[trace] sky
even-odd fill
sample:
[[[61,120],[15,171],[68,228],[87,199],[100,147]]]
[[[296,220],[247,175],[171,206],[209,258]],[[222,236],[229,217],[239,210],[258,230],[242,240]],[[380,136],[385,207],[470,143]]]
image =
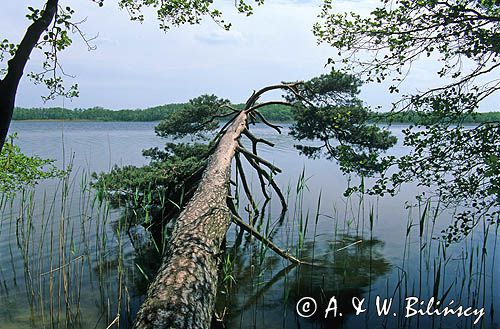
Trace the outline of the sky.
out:
[[[318,75],[329,72],[330,68],[325,66],[328,58],[335,55],[336,51],[328,45],[319,45],[311,30],[320,9],[320,2],[313,0],[266,0],[264,5],[255,8],[254,15],[248,17],[236,13],[233,1],[219,0],[214,1],[234,27],[228,33],[207,17],[200,25],[175,27],[165,33],[159,29],[154,13],[147,11],[145,23],[131,22],[127,12],[118,8],[116,0],[105,0],[102,9],[90,0],[61,0],[62,6],[70,5],[76,12],[74,16],[76,20],[87,19],[81,26],[88,37],[98,36],[93,42],[97,49],[90,51],[77,35],[73,35],[73,45],[60,54],[60,60],[66,72],[75,78],[66,78],[68,84],[78,83],[81,97],[71,100],[58,99],[45,103],[40,96],[47,95],[44,86],[37,86],[24,77],[19,88],[16,107],[36,107],[59,106],[69,108],[84,108],[98,106],[113,109],[125,109],[144,108],[169,103],[184,102],[202,94],[214,94],[237,103],[244,102],[253,90],[282,81],[306,80]],[[25,16],[29,5],[42,7],[44,0],[16,0],[6,2],[0,15],[0,40],[6,38],[15,43],[21,39],[29,23]],[[423,62],[414,67],[412,73],[407,79],[401,91],[425,90],[436,81],[436,75],[432,71],[433,63]],[[387,92],[387,85],[373,83],[363,86],[360,96],[367,106],[388,110],[395,97]],[[334,2],[337,12],[352,11],[365,15],[378,4],[378,0],[338,0]],[[40,71],[42,60],[41,53],[33,53],[26,71]],[[489,100],[482,110],[492,110],[497,101]]]

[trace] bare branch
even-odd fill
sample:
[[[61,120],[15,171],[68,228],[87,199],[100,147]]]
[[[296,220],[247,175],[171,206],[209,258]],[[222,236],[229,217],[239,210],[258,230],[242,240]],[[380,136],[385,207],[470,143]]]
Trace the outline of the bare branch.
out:
[[[259,108],[271,105],[277,105],[294,106],[291,103],[283,101],[268,101],[270,102],[266,102],[258,104],[246,110],[244,110],[248,113],[254,111]]]
[[[276,174],[277,173],[281,173],[282,171],[281,169],[272,164],[266,160],[251,152],[250,152],[240,144],[236,149],[240,152],[246,157],[250,157],[251,158],[259,163],[261,163],[271,169],[272,172]]]
[[[247,129],[246,128],[243,132],[244,135],[246,136],[255,144],[259,143],[259,142],[270,146],[274,148],[275,144],[267,140],[260,138],[259,138],[254,135]]]
[[[282,193],[281,190],[277,185],[271,175],[261,168],[258,164],[252,157],[248,156],[244,153],[242,153],[246,158],[247,160],[258,173],[262,174],[262,175],[269,183],[277,194],[280,199],[282,205],[283,211],[286,211],[287,207],[286,199],[285,198]]]
[[[258,208],[253,198],[252,193],[248,185],[244,171],[238,152],[235,153],[236,168],[238,172],[240,175],[240,179],[243,185],[244,190],[247,197],[254,211],[254,213],[258,214]]]
[[[279,133],[281,134],[281,129],[279,129],[283,127],[276,125],[275,125],[271,123],[259,112],[255,110],[249,113],[254,114],[256,114],[263,123],[274,129]]]

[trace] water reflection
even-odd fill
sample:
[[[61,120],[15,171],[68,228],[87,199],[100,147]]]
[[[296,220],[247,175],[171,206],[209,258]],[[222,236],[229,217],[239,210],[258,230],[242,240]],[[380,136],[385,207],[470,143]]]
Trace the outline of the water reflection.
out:
[[[334,239],[322,241],[307,241],[301,250],[303,259],[309,260],[313,265],[283,266],[284,262],[278,257],[270,254],[259,264],[258,250],[252,259],[240,255],[234,259],[235,277],[236,282],[231,289],[221,291],[222,300],[218,302],[218,311],[221,315],[226,308],[229,312],[224,324],[227,328],[288,328],[292,327],[303,328],[340,328],[345,320],[354,310],[351,303],[353,297],[361,298],[375,280],[387,273],[391,267],[389,263],[383,256],[384,243],[376,239],[364,240],[361,236],[339,233]],[[296,303],[305,296],[312,297],[317,303],[317,311],[312,317],[304,318],[297,315]],[[344,315],[335,317],[332,311],[326,319],[325,314],[331,297],[335,297],[339,307],[338,312]],[[259,247],[253,244],[254,249]]]

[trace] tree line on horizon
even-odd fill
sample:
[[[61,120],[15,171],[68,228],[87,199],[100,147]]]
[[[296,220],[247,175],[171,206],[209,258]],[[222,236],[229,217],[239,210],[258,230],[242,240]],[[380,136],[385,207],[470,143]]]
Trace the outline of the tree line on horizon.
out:
[[[184,109],[188,103],[173,103],[142,109],[129,109],[113,110],[100,107],[68,109],[59,107],[43,108],[16,108],[13,116],[13,120],[37,120],[110,121],[143,122],[151,122],[164,120],[172,113]],[[433,118],[420,112],[410,110],[398,113],[380,112],[370,111],[371,122],[388,123],[403,123],[419,125],[423,125],[432,124]],[[277,104],[269,106],[266,110],[266,118],[272,121],[281,122],[294,122],[293,110],[289,107]],[[463,123],[477,124],[498,121],[500,121],[500,112],[495,111],[493,112],[480,112],[472,113],[462,118],[460,122]],[[235,104],[234,108],[242,108],[245,104]]]

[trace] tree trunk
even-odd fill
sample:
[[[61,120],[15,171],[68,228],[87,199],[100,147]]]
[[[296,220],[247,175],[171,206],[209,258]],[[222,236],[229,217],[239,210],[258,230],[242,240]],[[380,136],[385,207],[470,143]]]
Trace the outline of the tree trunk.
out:
[[[216,296],[218,277],[218,268],[221,251],[221,245],[231,221],[231,213],[225,202],[228,194],[232,160],[238,147],[238,139],[247,126],[247,113],[243,110],[234,120],[220,140],[209,161],[198,188],[192,198],[176,221],[171,237],[168,242],[167,253],[155,279],[150,286],[146,298],[137,315],[134,325],[134,329],[171,328],[210,328]]]
[[[12,117],[13,113],[15,97],[15,93],[9,92],[5,86],[4,80],[0,80],[0,153],[3,148],[8,132]]]
[[[45,7],[42,14],[39,19],[35,20],[28,28],[13,57],[8,63],[7,73],[2,81],[0,79],[0,150],[1,152],[6,139],[12,118],[15,102],[16,95],[19,83],[23,75],[25,67],[32,51],[37,44],[43,32],[48,28],[57,12],[58,0],[47,0]]]

